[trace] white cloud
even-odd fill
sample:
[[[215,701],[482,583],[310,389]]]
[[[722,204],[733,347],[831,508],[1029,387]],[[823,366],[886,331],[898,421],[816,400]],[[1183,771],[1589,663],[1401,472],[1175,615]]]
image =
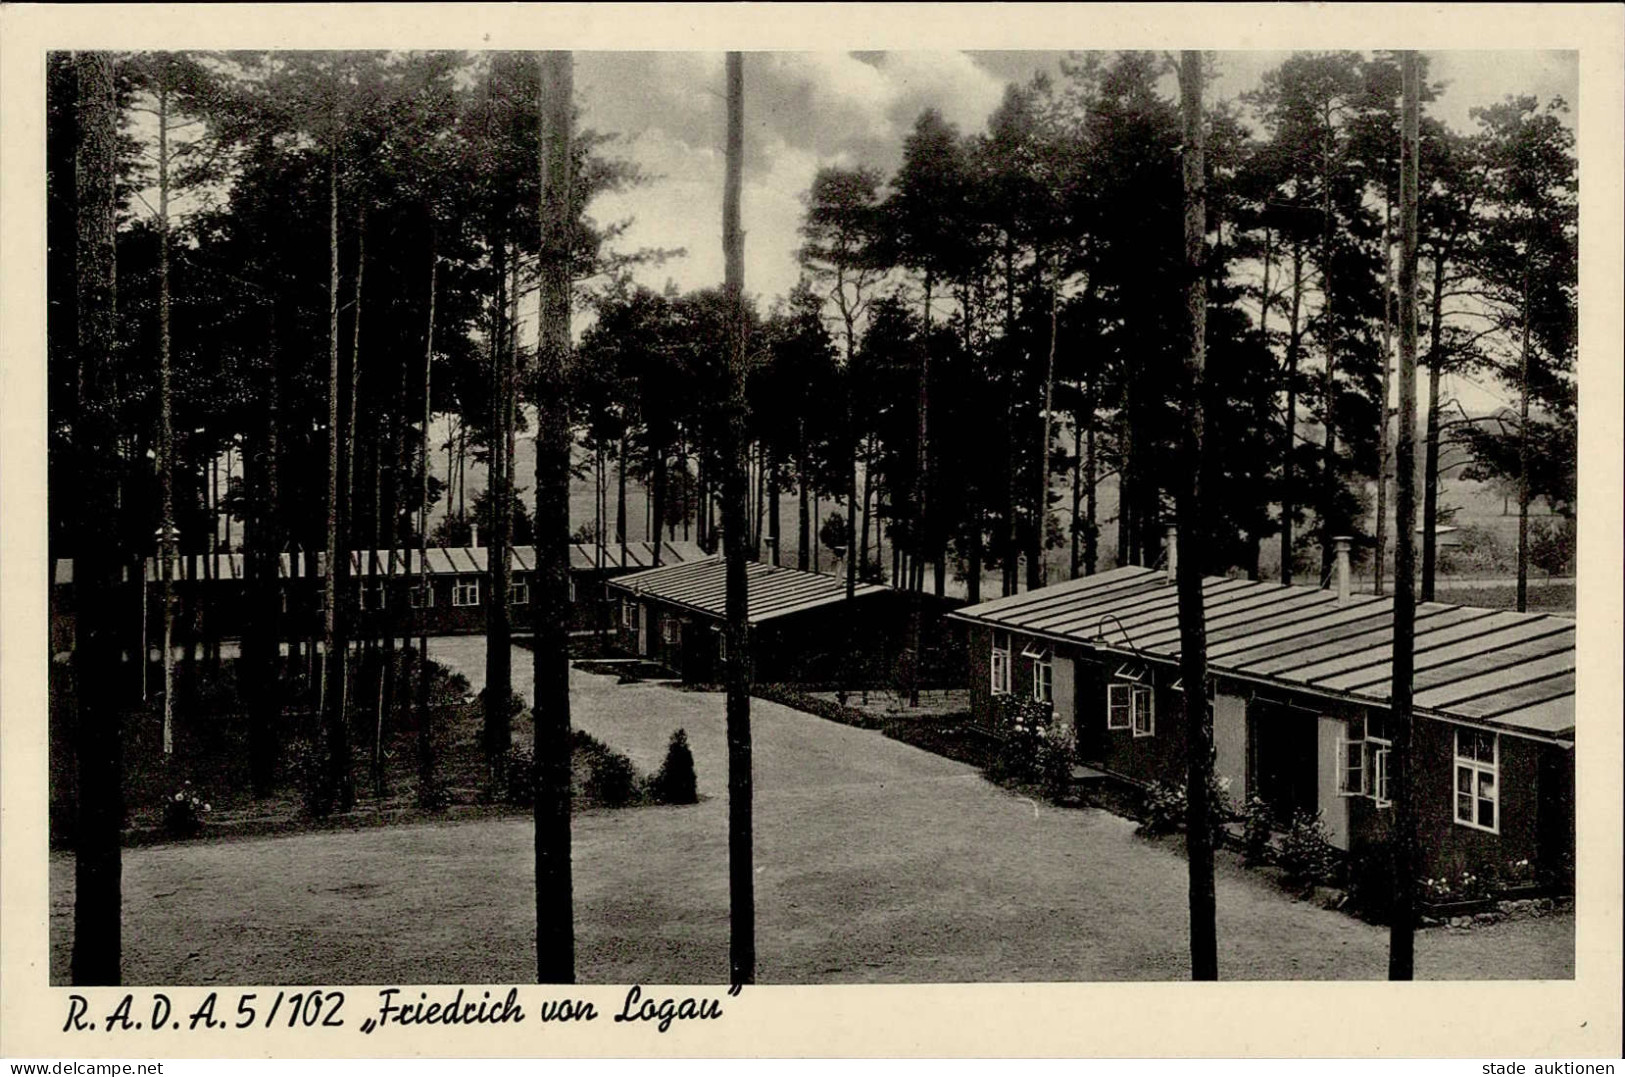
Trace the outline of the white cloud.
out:
[[[800,52],[756,53],[746,55],[746,165],[743,197],[747,287],[767,303],[793,285],[803,195],[818,167],[867,165],[887,174],[896,168],[904,140],[921,110],[934,106],[965,134],[980,132],[1001,98],[1007,79],[1026,81],[1036,69],[1054,70],[1056,53],[901,52],[880,53]],[[584,126],[628,136],[620,150],[657,178],[645,187],[601,200],[590,210],[600,220],[636,217],[623,246],[686,247],[688,256],[642,272],[639,279],[658,289],[668,277],[684,289],[713,286],[721,281],[720,220],[724,139],[723,54],[719,52],[578,52],[576,83]],[[1507,92],[1536,93],[1543,101],[1558,93],[1573,100],[1577,70],[1572,52],[1431,52],[1432,76],[1450,84],[1430,111],[1461,129],[1469,129],[1468,108],[1497,101]],[[1213,99],[1235,97],[1290,54],[1282,52],[1220,52]]]

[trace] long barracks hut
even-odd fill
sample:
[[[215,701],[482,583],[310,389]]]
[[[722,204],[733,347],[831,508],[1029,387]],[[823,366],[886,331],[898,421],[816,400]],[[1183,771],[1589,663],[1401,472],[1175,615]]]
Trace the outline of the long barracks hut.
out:
[[[879,584],[859,584],[848,600],[844,578],[751,561],[746,565],[753,680],[762,681],[857,683],[884,674],[906,632],[909,594]],[[715,557],[616,577],[607,583],[611,595],[619,598],[618,628],[622,649],[669,667],[689,683],[713,683],[721,679],[725,648],[725,560]]]
[[[1217,773],[1238,805],[1258,796],[1281,818],[1319,811],[1334,845],[1355,854],[1381,840],[1391,815],[1387,774],[1393,599],[1348,593],[1346,546],[1339,555],[1339,587],[1331,590],[1209,577],[1203,583]],[[1575,623],[1569,618],[1423,602],[1416,611],[1413,742],[1417,769],[1419,870],[1426,877],[1502,876],[1521,859],[1566,879],[1574,851]],[[1013,693],[1051,704],[1054,723],[1073,728],[1079,761],[1134,783],[1183,783],[1186,765],[1178,615],[1173,573],[1131,566],[976,605],[948,615],[968,625],[972,716],[991,724],[995,697]]]
[[[429,547],[423,559],[417,550],[358,550],[349,552],[354,638],[395,630],[412,634],[465,634],[485,632],[487,611],[492,600],[488,547]],[[209,634],[221,639],[240,638],[251,603],[246,558],[241,552],[210,555],[176,555],[171,572],[175,602],[177,639]],[[653,542],[628,542],[624,561],[619,543],[598,547],[575,542],[569,548],[569,595],[572,626],[586,628],[611,621],[603,584],[609,578],[653,566],[657,555]],[[277,572],[281,597],[278,630],[283,639],[313,638],[322,634],[325,596],[325,553],[317,551],[279,554]],[[160,637],[162,618],[160,559],[151,556],[144,561],[144,589],[126,582],[129,631],[152,648]],[[534,546],[518,545],[511,549],[509,603],[517,632],[528,632],[530,625],[531,584],[536,570]],[[73,625],[71,594],[74,567],[70,558],[56,562],[52,629],[53,653],[71,648]],[[661,564],[676,564],[707,556],[695,543],[661,542],[658,553]],[[427,563],[428,600],[419,585],[420,565]]]

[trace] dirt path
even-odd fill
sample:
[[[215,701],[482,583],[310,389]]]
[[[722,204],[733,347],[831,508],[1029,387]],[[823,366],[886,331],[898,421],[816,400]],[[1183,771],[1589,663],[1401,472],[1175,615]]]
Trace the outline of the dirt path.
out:
[[[758,930],[762,982],[914,982],[1176,979],[1186,976],[1184,862],[1176,851],[1135,837],[1132,824],[1102,811],[1059,809],[1010,795],[964,766],[882,737],[760,701],[753,704]],[[136,849],[125,856],[127,980],[131,982],[502,982],[529,978],[533,959],[531,828],[527,819],[507,819]],[[572,672],[574,722],[652,771],[673,729],[688,730],[704,800],[698,806],[581,814],[574,823],[579,978],[586,982],[721,982],[727,973],[725,746],[721,697]],[[1381,978],[1387,969],[1385,931],[1283,896],[1252,873],[1227,868],[1218,884],[1221,975],[1226,979]],[[1418,937],[1418,974],[1430,978],[1567,977],[1573,970],[1573,918],[1562,916],[1460,932],[1429,930]],[[53,862],[53,973],[65,970],[73,865],[65,856]],[[437,640],[431,653],[480,681],[483,639]],[[529,679],[530,654],[515,655],[516,681]]]

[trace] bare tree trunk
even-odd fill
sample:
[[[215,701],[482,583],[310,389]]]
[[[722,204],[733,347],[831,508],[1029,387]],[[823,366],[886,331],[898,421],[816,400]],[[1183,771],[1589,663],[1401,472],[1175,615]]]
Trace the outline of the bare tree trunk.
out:
[[[1292,585],[1294,564],[1293,531],[1296,511],[1293,467],[1296,444],[1297,380],[1302,335],[1301,310],[1303,287],[1303,256],[1301,243],[1294,241],[1292,253],[1293,276],[1286,361],[1286,406],[1283,424],[1281,515],[1281,583],[1286,586]]]
[[[344,458],[344,503],[346,507],[346,522],[350,528],[350,545],[354,549],[355,497],[355,439],[359,398],[363,284],[365,257],[366,208],[364,204],[358,209],[357,218],[358,244],[352,308],[352,340],[348,397],[348,418],[345,430]]]
[[[279,620],[284,583],[280,578],[281,537],[278,470],[280,395],[275,306],[267,300],[267,404],[263,439],[258,460],[253,463],[254,482],[249,483],[250,458],[245,456],[245,484],[255,490],[253,521],[246,537],[246,556],[250,593],[250,629],[243,639],[243,663],[251,715],[249,764],[253,795],[258,799],[271,796],[279,748],[277,730],[280,715]]]
[[[357,210],[357,242],[356,271],[352,304],[352,341],[348,390],[348,418],[346,426],[343,453],[344,464],[343,499],[345,506],[344,528],[347,549],[357,549],[356,518],[355,458],[360,379],[360,355],[365,247],[366,209],[364,200]],[[347,672],[347,677],[361,685],[366,669],[366,654],[357,659],[358,669],[353,673]],[[346,587],[341,593],[341,600],[348,605],[352,601],[350,588]],[[373,772],[375,787],[378,773],[374,763]],[[347,683],[345,696],[348,712],[349,696]],[[372,651],[369,641],[366,651]]]
[[[710,549],[708,479],[705,454],[702,441],[700,451],[696,452],[695,484],[698,498],[695,511],[695,535],[697,543],[703,548]],[[685,481],[687,476],[685,462]]]
[[[1084,481],[1086,526],[1084,556],[1084,575],[1092,575],[1096,573],[1098,565],[1099,526],[1098,521],[1098,461],[1094,420],[1093,387],[1089,408],[1089,426],[1086,434],[1085,457],[1085,477]]]
[[[516,330],[506,306],[516,302],[518,296],[508,291],[508,241],[504,235],[494,242],[496,289],[492,313],[491,377],[492,401],[488,507],[488,572],[491,586],[486,601],[486,689],[484,695],[484,742],[491,796],[499,796],[504,786],[506,757],[511,746],[510,716],[512,647],[509,598],[510,582],[509,548],[512,488],[508,442],[513,393],[512,350],[508,339]]]
[[[822,568],[821,557],[821,537],[819,532],[821,524],[821,499],[816,490],[812,496],[814,523],[812,530],[812,561],[813,571],[820,572]]]
[[[652,472],[652,506],[653,522],[652,540],[654,544],[653,555],[653,565],[657,567],[662,563],[662,548],[666,516],[669,511],[666,504],[667,484],[667,463],[668,447],[662,446],[655,451]]]
[[[1417,330],[1416,291],[1418,231],[1420,73],[1417,53],[1408,50],[1402,57],[1403,97],[1401,165],[1401,256],[1399,283],[1398,439],[1396,449],[1396,533],[1393,643],[1391,684],[1389,782],[1394,814],[1392,846],[1394,895],[1390,923],[1389,980],[1411,980],[1414,974],[1414,942],[1416,851],[1416,789],[1412,729],[1415,599],[1415,553],[1411,537],[1415,523],[1415,446]]]
[[[166,69],[161,75],[158,93],[159,175],[159,264],[160,286],[159,322],[160,426],[158,452],[161,499],[159,554],[161,559],[159,571],[162,622],[163,718],[162,740],[165,757],[173,753],[174,658],[173,653],[175,526],[174,489],[174,442],[172,416],[171,319],[169,264],[170,231],[169,218],[168,84],[168,73]],[[147,656],[144,652],[140,659],[146,669]]]
[[[745,527],[745,384],[746,378],[743,239],[740,223],[741,182],[743,158],[743,82],[741,53],[727,54],[727,135],[723,225],[726,295],[730,309],[729,374],[724,485],[724,540],[726,544],[726,713],[728,756],[729,876],[730,906],[730,975],[734,985],[755,983],[756,964],[750,711],[751,652],[748,631],[747,555]]]
[[[868,552],[870,543],[871,506],[873,498],[873,474],[875,455],[874,438],[872,434],[866,439],[867,444],[864,451],[864,474],[861,499],[861,529],[859,543],[854,547],[853,556],[857,565],[860,578],[866,573],[869,562]]]
[[[1326,117],[1326,141],[1322,148],[1322,168],[1321,185],[1322,207],[1321,268],[1325,330],[1324,350],[1325,354],[1323,401],[1325,436],[1323,451],[1320,513],[1322,557],[1321,577],[1329,577],[1333,555],[1333,536],[1344,531],[1342,522],[1334,518],[1337,486],[1336,361],[1331,262],[1333,219],[1330,194],[1331,176],[1330,144],[1332,136],[1330,113]]]
[[[1187,750],[1187,836],[1191,967],[1193,981],[1218,979],[1212,805],[1213,731],[1208,699],[1203,579],[1208,545],[1202,504],[1205,409],[1204,403],[1206,292],[1203,55],[1190,49],[1181,54],[1180,78],[1184,127],[1184,239],[1188,340],[1182,406],[1183,469],[1176,508],[1178,519],[1176,577]]]
[[[387,612],[395,549],[393,534],[385,515],[385,452],[394,450],[392,423],[381,402],[375,425],[372,449],[373,469],[373,523],[369,570],[378,596],[374,617],[375,631],[368,633],[368,648],[372,652],[376,688],[371,770],[373,795],[381,801],[386,795],[385,766],[385,724],[393,678],[394,639]],[[382,564],[378,555],[384,551]]]
[[[1433,293],[1431,301],[1430,335],[1427,365],[1429,376],[1423,475],[1422,540],[1422,555],[1420,601],[1429,602],[1434,600],[1437,559],[1438,494],[1439,478],[1440,422],[1439,388],[1443,364],[1442,328],[1445,275],[1447,260],[1441,240],[1440,245],[1435,247]]]
[[[1003,345],[1006,351],[1007,366],[1005,433],[1006,445],[1005,503],[1003,567],[1003,594],[1017,594],[1019,581],[1019,558],[1020,550],[1017,481],[1019,435],[1016,428],[1017,395],[1016,390],[1016,374],[1019,363],[1015,350],[1015,317],[1014,242],[1007,234],[1003,247],[1005,312]]]
[[[1081,539],[1080,512],[1082,501],[1082,486],[1084,466],[1083,455],[1083,406],[1081,402],[1074,416],[1073,428],[1071,503],[1069,530],[1070,553],[1069,578],[1076,579],[1080,576],[1081,554],[1080,545]],[[1079,388],[1080,398],[1083,394],[1081,384]]]
[[[606,572],[607,540],[607,497],[606,452],[602,441],[596,439],[593,448],[594,470],[594,562],[598,580],[603,580]],[[599,647],[603,648],[609,629],[607,619],[608,609],[603,602],[595,602],[592,606],[592,617],[598,637]]]
[[[913,525],[909,552],[918,560],[922,572],[930,541],[928,537],[928,504],[930,489],[928,470],[930,343],[932,328],[931,304],[934,280],[928,270],[924,276],[923,328],[916,388],[916,443],[914,488]],[[920,664],[922,659],[923,575],[918,585],[911,587],[908,650],[905,672],[907,677],[909,706],[914,709],[920,705]]]
[[[853,450],[847,501],[846,566],[846,591],[848,599],[854,598],[857,579],[858,544],[857,526],[858,484],[857,480],[859,439],[854,428],[852,435]],[[849,420],[855,424],[855,402],[849,405]],[[850,354],[848,367],[850,370]]]
[[[781,562],[780,487],[780,475],[779,456],[776,450],[769,448],[767,452],[768,475],[767,484],[769,501],[768,514],[768,543],[770,550],[770,563],[777,568]]]
[[[756,496],[755,505],[755,518],[753,530],[752,557],[757,560],[762,560],[762,545],[765,537],[768,494],[768,477],[769,471],[768,448],[764,441],[758,439],[755,450],[755,462],[756,466],[755,483]]]
[[[324,575],[324,647],[322,685],[322,726],[326,741],[323,759],[327,774],[322,802],[343,813],[352,809],[354,793],[351,780],[346,707],[347,655],[345,625],[341,610],[348,573],[348,551],[341,542],[344,419],[339,338],[340,296],[337,161],[336,136],[329,145],[329,312],[328,479],[325,570]]]
[[[222,549],[226,553],[233,553],[233,514],[228,510],[223,513],[224,536]],[[225,452],[226,482],[228,493],[230,488],[230,481],[235,475],[235,465],[233,448],[235,441],[226,443]]]
[[[1132,390],[1125,386],[1123,406],[1119,409],[1117,441],[1119,447],[1118,488],[1118,520],[1116,562],[1119,567],[1135,563],[1133,517],[1135,447],[1133,433],[1133,424],[1129,417]]]
[[[420,806],[432,808],[439,806],[440,794],[436,772],[436,757],[430,687],[431,669],[428,654],[428,630],[432,617],[433,589],[427,561],[430,501],[429,468],[429,445],[432,416],[432,366],[434,350],[438,256],[433,222],[431,218],[429,248],[430,260],[427,321],[423,375],[423,413],[420,455],[421,504],[418,543],[418,587],[420,598],[418,625],[417,735],[418,799]]]
[[[1528,434],[1530,403],[1529,369],[1530,365],[1530,272],[1526,253],[1522,295],[1520,361],[1520,392],[1518,442],[1518,501],[1519,505],[1516,604],[1517,612],[1527,612],[1529,549],[1529,509],[1531,500],[1530,469],[1530,446]]]
[[[466,420],[459,411],[457,418],[457,513],[460,520],[466,521],[467,427]]]
[[[1059,269],[1055,268],[1055,278],[1051,283],[1051,308],[1049,322],[1049,341],[1045,372],[1039,467],[1040,477],[1034,509],[1034,520],[1027,571],[1027,584],[1029,591],[1043,586],[1047,574],[1044,555],[1049,519],[1048,505],[1050,477],[1049,457],[1052,432],[1053,377],[1057,335]]]
[[[1391,249],[1392,199],[1390,189],[1385,200],[1385,215],[1382,247],[1384,258],[1383,286],[1384,290],[1384,312],[1381,384],[1379,408],[1379,464],[1377,480],[1377,503],[1375,533],[1374,591],[1379,596],[1384,593],[1384,574],[1387,532],[1386,526],[1388,475],[1390,463],[1389,414],[1388,402],[1391,385],[1392,347],[1392,254]]]
[[[117,693],[120,549],[113,458],[116,452],[114,352],[116,345],[115,197],[119,128],[112,55],[105,52],[81,52],[75,55],[78,139],[75,155],[77,393],[73,429],[77,513],[74,592],[76,620],[72,662],[76,708],[77,818],[74,830],[75,890],[71,979],[75,986],[118,985],[121,981],[121,922],[122,734]]]
[[[620,563],[624,568],[628,559],[627,500],[626,496],[627,434],[624,426],[618,442],[616,471],[617,481],[616,535],[620,555]]]
[[[541,154],[541,270],[537,400],[539,404],[536,459],[536,579],[533,638],[535,672],[534,823],[538,982],[573,983],[575,976],[570,785],[571,751],[567,637],[569,496],[571,442],[566,397],[571,350],[570,249],[574,181],[572,163],[573,56],[568,52],[553,51],[540,54],[541,113],[544,136]]]
[[[812,526],[809,516],[808,472],[804,431],[798,429],[796,472],[798,511],[797,533],[798,540],[797,568],[801,571],[809,571],[811,567],[810,558],[812,540],[811,536]]]

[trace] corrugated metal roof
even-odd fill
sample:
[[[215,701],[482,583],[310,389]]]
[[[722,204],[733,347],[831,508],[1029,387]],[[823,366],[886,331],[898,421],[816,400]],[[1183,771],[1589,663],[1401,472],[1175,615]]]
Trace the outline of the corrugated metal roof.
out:
[[[655,544],[651,542],[627,542],[625,565],[621,564],[621,548],[619,543],[610,542],[602,546],[584,543],[572,543],[570,549],[570,561],[572,569],[615,571],[653,567]],[[659,543],[661,566],[702,559],[708,556],[697,544],[690,542],[664,542]]]
[[[754,624],[846,600],[846,586],[843,578],[753,562],[747,562],[746,573],[750,623]],[[725,561],[720,557],[714,557],[637,572],[608,581],[610,588],[665,601],[718,618],[725,616]],[[860,584],[855,589],[854,598],[889,592],[890,588],[875,584]]]
[[[173,579],[180,580],[204,579],[241,580],[246,578],[245,554],[228,553],[211,555],[178,555],[174,561]],[[417,550],[350,550],[351,575],[392,574],[416,574],[420,567]],[[430,547],[427,552],[429,572],[436,575],[482,574],[488,569],[489,547]],[[282,578],[325,575],[325,551],[279,554],[279,570]],[[659,544],[662,566],[703,559],[708,555],[693,542],[663,542]],[[654,564],[654,543],[636,542],[627,545],[626,569],[647,569]],[[601,565],[596,549],[590,545],[575,543],[569,548],[572,569],[595,570]],[[527,572],[535,571],[535,546],[512,546],[512,571]],[[621,571],[619,543],[603,546],[602,566],[606,570]],[[72,584],[73,560],[65,557],[55,562],[55,583]],[[145,558],[146,580],[157,583],[161,575],[158,557]]]
[[[1393,598],[1355,594],[1340,606],[1334,591],[1209,576],[1203,583],[1209,665],[1213,673],[1279,684],[1295,690],[1380,705],[1389,703],[1392,665]],[[1419,712],[1567,738],[1574,732],[1576,622],[1561,617],[1424,602],[1416,607],[1414,704]],[[964,608],[950,617],[1170,661],[1180,656],[1176,590],[1161,571],[1131,566]]]

